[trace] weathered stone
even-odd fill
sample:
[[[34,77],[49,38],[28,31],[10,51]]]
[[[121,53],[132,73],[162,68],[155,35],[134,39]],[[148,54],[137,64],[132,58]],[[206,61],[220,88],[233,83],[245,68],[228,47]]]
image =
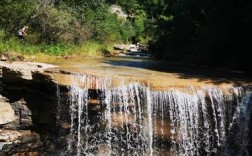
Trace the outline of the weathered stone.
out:
[[[37,152],[19,152],[12,155],[13,156],[39,156],[39,153]]]
[[[15,115],[14,111],[10,105],[9,103],[4,102],[0,102],[0,124],[4,124],[9,123],[15,120]]]
[[[18,155],[16,156],[22,155],[26,155],[24,156],[31,155],[40,155],[39,152],[40,149],[43,144],[42,144],[39,134],[32,132],[28,130],[10,131],[12,130],[4,130],[0,132],[0,136],[8,136],[8,138],[9,139],[5,139],[6,137],[3,138],[6,140],[1,140],[0,145],[1,147],[2,145],[2,150],[0,150],[0,155]]]
[[[136,45],[132,44],[128,45],[124,44],[117,44],[119,45],[115,45],[114,47],[117,51],[117,49],[120,50],[124,50],[129,51],[134,48],[136,48]]]
[[[17,131],[5,130],[1,130],[0,133],[0,141],[3,142],[13,142],[17,140],[19,136],[20,138],[21,134],[21,133]]]
[[[7,61],[8,59],[6,56],[2,55],[0,59],[2,61]]]
[[[37,71],[42,72],[46,69],[49,68],[56,67],[56,66],[48,64],[43,63],[25,62],[14,62],[12,63],[0,62],[0,66],[2,67],[2,76],[3,80],[8,80],[8,82],[14,81],[15,82],[22,80],[32,80],[32,72],[33,72]]]
[[[0,102],[5,102],[9,100],[5,97],[1,95],[0,96]]]
[[[11,129],[17,129],[22,127],[23,128],[31,126],[33,124],[32,121],[32,117],[31,119],[32,113],[32,112],[27,106],[26,101],[23,100],[25,99],[22,99],[13,103],[11,103],[11,106],[15,113],[15,121],[14,121],[10,124],[8,124],[4,125],[4,128]]]

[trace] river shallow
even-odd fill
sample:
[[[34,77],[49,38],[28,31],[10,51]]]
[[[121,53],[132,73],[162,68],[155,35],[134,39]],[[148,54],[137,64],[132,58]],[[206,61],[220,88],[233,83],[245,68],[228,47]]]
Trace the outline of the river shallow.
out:
[[[234,71],[221,69],[215,69],[207,67],[188,65],[177,64],[164,62],[148,58],[126,57],[108,57],[104,58],[88,59],[83,60],[73,61],[63,60],[55,62],[46,62],[55,64],[60,67],[53,69],[54,70],[62,71],[72,73],[79,73],[83,74],[100,76],[105,77],[111,77],[116,80],[121,80],[123,79],[133,81],[137,81],[149,84],[152,89],[157,90],[165,90],[170,87],[182,87],[193,86],[195,87],[209,85],[213,85],[224,86],[242,84],[250,84],[251,81],[248,79],[244,79],[243,73],[238,71]],[[53,77],[58,81],[62,81],[62,77],[57,76],[56,77],[54,73]]]

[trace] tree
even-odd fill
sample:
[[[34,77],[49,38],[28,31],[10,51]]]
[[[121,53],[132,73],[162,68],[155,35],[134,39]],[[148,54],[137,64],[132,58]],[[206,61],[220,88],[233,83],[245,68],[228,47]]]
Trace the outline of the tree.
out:
[[[7,33],[12,34],[16,34],[16,31],[24,25],[28,24],[30,21],[34,12],[37,0],[22,0],[18,1],[12,0],[1,0],[0,3],[0,20],[1,26],[0,24],[0,29],[5,29]]]

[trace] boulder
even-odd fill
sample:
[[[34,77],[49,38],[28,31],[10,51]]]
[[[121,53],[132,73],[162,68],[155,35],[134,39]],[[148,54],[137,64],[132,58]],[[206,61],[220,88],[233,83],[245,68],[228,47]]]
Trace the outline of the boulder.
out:
[[[9,123],[15,120],[15,113],[13,109],[12,108],[9,103],[4,102],[0,102],[0,124],[4,124]]]

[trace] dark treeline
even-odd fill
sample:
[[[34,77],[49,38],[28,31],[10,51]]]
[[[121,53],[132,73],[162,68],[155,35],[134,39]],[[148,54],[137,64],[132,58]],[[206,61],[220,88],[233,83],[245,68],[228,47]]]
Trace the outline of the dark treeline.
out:
[[[144,0],[146,1],[138,0],[1,0],[0,5],[0,40],[11,38],[19,28],[25,25],[29,25],[29,37],[32,44],[51,43],[67,43],[80,44],[87,41],[95,41],[101,43],[132,42],[149,43],[151,51],[155,53],[159,58],[169,61],[180,61],[194,64],[198,64],[249,70],[249,65],[250,59],[248,55],[250,47],[252,23],[252,1],[248,0],[221,0],[217,1],[211,0]],[[111,5],[119,5],[127,16],[127,18],[121,18],[110,12]]]
[[[220,1],[208,0],[204,1],[200,0],[160,0],[158,1],[146,1],[145,4],[149,17],[156,19],[157,26],[156,37],[153,44],[153,48],[157,53],[158,56],[167,60],[183,61],[189,63],[193,63],[223,67],[229,67],[237,69],[243,69],[250,70],[250,66],[249,63],[251,59],[249,56],[251,46],[252,12],[252,1],[248,0],[218,0]]]

